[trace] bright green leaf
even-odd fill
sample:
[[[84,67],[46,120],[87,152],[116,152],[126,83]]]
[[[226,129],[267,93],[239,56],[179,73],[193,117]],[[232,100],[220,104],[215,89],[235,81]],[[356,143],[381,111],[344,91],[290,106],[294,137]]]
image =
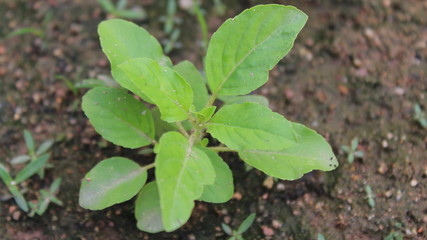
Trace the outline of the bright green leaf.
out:
[[[153,121],[155,126],[156,134],[155,132],[156,138],[156,139],[160,139],[160,138],[165,132],[174,131],[178,131],[178,129],[176,125],[172,123],[167,123],[169,122],[163,121],[160,117],[160,112],[158,108],[156,107],[152,109],[151,110],[152,115],[153,117]]]
[[[197,68],[189,61],[183,61],[178,64],[174,66],[174,70],[178,72],[191,86],[193,93],[194,104],[197,111],[201,110],[207,104],[208,98],[208,92],[203,77]]]
[[[150,34],[143,28],[131,22],[119,19],[112,19],[101,22],[98,27],[98,32],[100,39],[103,52],[107,55],[112,67],[116,66],[132,58],[145,57],[149,58],[166,65],[171,66],[169,58],[163,55],[163,52],[160,43]]]
[[[262,171],[271,176],[286,180],[294,180],[300,178],[306,173],[315,170],[329,171],[335,169],[338,165],[337,160],[330,146],[324,138],[314,131],[300,124],[292,123],[292,128],[296,135],[297,140],[297,144],[292,147],[285,148],[281,150],[268,150],[246,149],[239,151],[240,157],[248,164]]]
[[[268,78],[268,71],[272,69],[291,49],[295,39],[307,20],[307,15],[294,7],[288,6],[269,4],[270,5],[260,5],[246,10],[234,18],[228,19],[212,36],[207,53],[206,60],[206,74],[211,91],[215,95],[242,95],[247,94],[264,84]]]
[[[136,148],[148,145],[153,142],[155,132],[154,125],[150,110],[141,102],[137,101],[132,95],[127,94],[125,90],[112,88],[97,87],[87,92],[83,98],[82,107],[83,110],[98,133],[105,139],[123,147],[132,148]]]
[[[201,123],[209,121],[214,113],[216,109],[216,106],[209,106],[205,108],[204,108],[198,112],[195,113],[196,118],[199,123]]]
[[[160,200],[157,186],[157,182],[150,182],[142,188],[141,192],[139,193],[135,203],[135,217],[137,220],[137,226],[139,230],[146,232],[152,233],[156,233],[164,230],[162,219],[160,204]]]
[[[268,108],[255,103],[246,103],[240,104],[227,105],[221,108],[214,116],[208,126],[207,131],[213,136],[233,150],[248,149],[279,150],[286,147],[290,147],[296,144],[296,136],[291,126],[291,122],[287,120],[279,114],[273,112]]]
[[[61,177],[58,178],[54,180],[54,181],[49,188],[49,192],[52,193],[52,194],[57,192],[58,191],[62,181]]]
[[[226,202],[232,198],[234,191],[234,185],[233,180],[232,173],[230,169],[226,163],[218,156],[218,154],[212,151],[207,148],[201,148],[209,158],[215,170],[215,176],[216,174],[215,182],[211,185],[205,185],[203,193],[199,200],[207,202],[216,203],[222,203]]]
[[[21,170],[16,176],[14,180],[17,183],[24,181],[33,175],[38,171],[44,167],[46,163],[50,156],[49,154],[45,154],[41,156],[40,156],[36,159],[33,161],[32,161]]]
[[[239,104],[249,102],[257,103],[263,106],[268,107],[269,107],[269,102],[267,98],[261,95],[246,95],[242,96],[222,96],[218,98],[226,104]]]
[[[129,90],[151,104],[151,100],[142,93],[139,90],[117,66],[122,63],[132,58],[145,57],[152,59],[166,66],[173,66],[169,58],[163,55],[163,51],[159,42],[143,28],[136,25],[136,24],[120,19],[111,19],[100,23],[98,27],[98,31],[103,52],[106,54],[110,62],[113,75],[115,80],[123,87]]]
[[[213,184],[215,179],[215,171],[208,157],[203,151],[189,143],[187,139],[178,132],[168,132],[163,135],[155,149],[157,154],[155,162],[156,166],[155,173],[159,190],[162,213],[162,217],[165,230],[169,232],[175,230],[184,224],[190,217],[194,204],[194,200],[198,199],[202,194],[204,185]]]
[[[138,89],[156,104],[161,113],[161,119],[162,119],[168,122],[175,122],[184,120],[188,118],[190,113],[194,107],[192,104],[193,100],[193,95],[191,87],[181,76],[170,68],[161,66],[154,60],[146,58],[136,58],[119,65],[119,68],[125,73]]]
[[[80,190],[79,204],[84,208],[92,210],[100,210],[116,204],[129,200],[139,192],[145,183],[147,178],[147,173],[145,168],[141,167],[136,163],[126,158],[118,157],[114,157],[101,161],[84,177]]]

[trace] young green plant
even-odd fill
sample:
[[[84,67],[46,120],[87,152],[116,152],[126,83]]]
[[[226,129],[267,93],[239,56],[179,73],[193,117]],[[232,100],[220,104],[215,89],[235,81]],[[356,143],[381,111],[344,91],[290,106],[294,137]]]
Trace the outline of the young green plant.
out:
[[[144,29],[124,20],[115,19],[102,22],[98,28],[102,49],[110,61],[113,77],[123,89],[102,87],[93,88],[83,97],[82,108],[97,132],[105,139],[119,146],[134,149],[151,146],[156,155],[153,163],[143,166],[127,158],[113,157],[99,162],[84,178],[81,185],[79,202],[82,207],[93,210],[100,210],[135,197],[135,216],[140,230],[152,233],[163,231],[171,232],[185,224],[190,217],[196,201],[223,203],[232,197],[234,188],[231,170],[217,152],[235,152],[249,165],[279,179],[294,180],[313,170],[331,171],[337,167],[337,160],[330,146],[322,136],[303,125],[289,121],[279,114],[271,111],[267,106],[252,101],[251,96],[245,96],[263,85],[268,79],[269,72],[290,50],[298,34],[307,21],[307,15],[294,7],[271,4],[253,7],[228,20],[213,34],[208,47],[205,64],[206,76],[210,91],[209,96],[203,76],[189,60],[173,65],[170,59],[164,55],[159,42]],[[146,184],[148,170],[154,168],[155,180]],[[217,99],[230,99],[218,110],[214,104]],[[155,108],[150,108],[142,102],[150,103]]]
[[[347,155],[347,160],[349,164],[353,163],[354,159],[357,158],[363,158],[364,156],[364,152],[359,150],[357,150],[359,143],[359,141],[357,137],[356,137],[351,140],[351,144],[349,146],[343,145],[341,146],[341,150],[343,150]]]
[[[254,221],[256,216],[255,213],[252,213],[243,221],[237,230],[232,230],[230,226],[224,223],[221,224],[221,226],[224,232],[230,236],[231,237],[227,240],[244,240],[243,236],[242,236],[244,232],[245,232],[250,228]]]

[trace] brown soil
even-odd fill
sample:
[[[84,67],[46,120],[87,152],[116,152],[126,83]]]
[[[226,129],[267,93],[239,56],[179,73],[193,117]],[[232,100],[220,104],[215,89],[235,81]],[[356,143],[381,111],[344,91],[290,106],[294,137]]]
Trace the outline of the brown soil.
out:
[[[79,106],[84,90],[73,93],[62,80],[55,79],[54,75],[62,75],[77,83],[77,79],[109,74],[108,62],[100,49],[96,32],[97,23],[108,17],[95,1],[68,0],[30,1],[0,0],[0,161],[7,163],[12,157],[26,152],[21,130],[30,129],[38,142],[50,138],[58,139],[52,150],[54,167],[43,180],[35,177],[26,183],[29,189],[39,189],[49,185],[54,178],[61,176],[64,180],[58,197],[64,201],[64,207],[51,206],[44,215],[31,218],[20,212],[13,201],[0,202],[0,239],[227,239],[219,224],[226,222],[235,227],[250,213],[257,212],[256,222],[245,235],[246,239],[316,239],[319,232],[327,239],[383,239],[392,233],[407,239],[427,239],[427,129],[423,129],[413,118],[413,104],[418,103],[427,111],[427,2],[422,0],[286,1],[273,1],[277,3],[296,5],[308,14],[310,19],[291,52],[271,73],[271,80],[257,92],[269,98],[271,107],[291,120],[301,122],[315,129],[326,137],[334,148],[340,163],[338,170],[329,173],[313,172],[296,181],[276,181],[272,187],[263,186],[266,176],[256,170],[246,171],[242,162],[233,154],[223,155],[233,170],[237,194],[229,203],[217,205],[198,203],[191,220],[177,232],[152,235],[137,231],[131,203],[121,204],[103,211],[92,212],[80,208],[77,201],[80,182],[85,173],[99,161],[105,158],[118,155],[129,157],[146,164],[152,160],[103,141],[90,125]],[[183,20],[180,40],[184,46],[171,52],[174,63],[187,58],[202,67],[202,51],[193,40],[201,39],[194,16],[181,10],[177,16]],[[165,39],[159,19],[165,12],[165,1],[130,1],[130,5],[141,5],[149,12],[147,20],[138,22],[160,39]],[[211,5],[206,4],[210,34],[226,19],[261,1],[235,1],[227,1],[226,16],[216,16]],[[355,136],[361,140],[358,149],[364,152],[365,157],[348,164],[346,154],[340,150],[342,145],[348,145]],[[41,29],[45,36],[23,35],[5,39],[6,34],[20,27],[32,27]],[[375,208],[370,207],[365,190],[366,185],[372,186],[375,197]],[[30,190],[26,195],[28,199],[35,199],[35,190]],[[52,14],[52,19],[43,22],[46,14]],[[0,195],[5,193],[5,186],[0,184]]]

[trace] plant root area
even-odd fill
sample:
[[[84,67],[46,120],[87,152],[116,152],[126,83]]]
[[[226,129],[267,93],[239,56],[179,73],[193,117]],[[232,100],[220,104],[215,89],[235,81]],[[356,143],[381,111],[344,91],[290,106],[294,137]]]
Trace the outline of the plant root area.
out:
[[[294,48],[270,73],[270,81],[256,92],[269,98],[271,108],[293,121],[300,122],[316,130],[330,142],[341,166],[331,172],[310,172],[297,181],[275,180],[254,169],[248,171],[237,155],[230,153],[222,155],[233,171],[236,188],[233,199],[224,204],[197,203],[189,222],[173,233],[146,234],[137,230],[132,201],[100,211],[88,211],[78,206],[78,196],[81,179],[100,160],[114,156],[125,156],[144,164],[152,163],[153,155],[139,155],[135,151],[121,148],[105,141],[96,133],[81,110],[81,98],[86,90],[70,88],[64,78],[72,85],[85,78],[100,78],[110,76],[108,60],[101,51],[96,30],[99,22],[112,17],[101,8],[97,1],[68,0],[0,1],[0,161],[10,167],[14,175],[24,166],[8,164],[13,157],[26,153],[23,128],[32,132],[37,143],[47,139],[55,139],[49,162],[54,166],[47,170],[44,179],[34,176],[23,184],[27,200],[35,200],[40,189],[47,188],[57,176],[63,179],[58,196],[65,204],[61,207],[51,204],[44,215],[31,217],[20,211],[13,200],[0,201],[0,240],[60,239],[104,240],[113,239],[177,239],[194,240],[229,239],[220,227],[223,222],[235,228],[251,213],[256,213],[256,221],[244,235],[245,239],[318,239],[318,233],[328,240],[377,239],[427,239],[427,131],[414,116],[414,105],[419,104],[422,111],[427,112],[427,0],[365,0],[343,1],[335,0],[287,1],[223,0],[225,11],[221,15],[212,1],[203,1],[209,33],[213,33],[224,20],[253,5],[270,2],[296,6],[309,15],[309,21],[297,39]],[[180,29],[180,35],[170,55],[174,63],[187,59],[202,67],[204,51],[201,45],[202,35],[195,15],[178,7],[174,27]],[[167,1],[128,1],[128,7],[139,6],[147,12],[146,18],[135,22],[144,27],[164,43],[171,37],[163,31]],[[355,158],[351,164],[341,146],[348,146],[355,137],[360,140],[356,150],[364,153],[363,158]],[[31,33],[6,38],[11,31],[25,27],[36,29],[36,34]],[[5,185],[0,183],[0,196],[6,196],[8,192]],[[366,190],[370,185],[372,193],[370,204]]]

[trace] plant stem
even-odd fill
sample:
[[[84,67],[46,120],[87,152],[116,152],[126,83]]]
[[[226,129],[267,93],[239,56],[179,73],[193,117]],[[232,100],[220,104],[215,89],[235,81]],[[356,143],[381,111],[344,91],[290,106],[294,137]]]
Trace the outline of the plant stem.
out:
[[[146,169],[144,170],[148,170],[155,167],[155,163],[154,162],[145,166],[142,167]]]
[[[207,103],[205,107],[212,106],[214,102],[217,97],[217,93],[212,93],[212,94]]]
[[[209,147],[210,150],[217,152],[238,152],[235,150],[233,150],[227,147],[218,146],[216,147]]]
[[[203,49],[206,51],[208,44],[208,31],[206,22],[202,12],[200,8],[200,1],[196,1],[194,4],[194,11],[197,17],[197,19],[201,28],[202,33],[203,45]]]
[[[176,126],[177,126],[179,131],[186,137],[188,138],[189,136],[188,132],[187,132],[181,122],[176,122]]]

